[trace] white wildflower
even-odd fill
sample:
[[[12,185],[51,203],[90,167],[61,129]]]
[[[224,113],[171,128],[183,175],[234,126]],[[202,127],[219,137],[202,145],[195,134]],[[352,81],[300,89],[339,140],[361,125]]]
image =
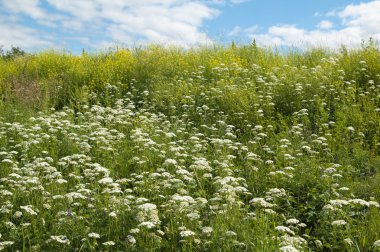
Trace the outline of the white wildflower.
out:
[[[271,209],[267,209],[269,208],[265,209],[264,208],[264,212],[268,214],[273,215],[277,214],[277,212]]]
[[[126,239],[129,243],[134,244],[136,243],[136,241],[135,237],[131,235],[127,235]]]
[[[335,207],[340,207],[344,206],[349,205],[350,202],[346,200],[343,200],[338,199],[334,200],[330,200],[330,204]]]
[[[160,235],[162,236],[165,235],[165,232],[161,230],[157,230],[156,232]]]
[[[151,229],[155,227],[155,224],[152,222],[146,221],[148,222],[143,222],[138,225],[140,227],[145,227],[149,229]]]
[[[16,217],[16,219],[21,217],[22,216],[22,212],[20,211],[16,211],[13,216],[15,219]]]
[[[280,251],[287,252],[296,252],[300,251],[291,245],[286,245],[288,246],[283,246],[279,248]]]
[[[350,202],[349,203],[353,204],[358,205],[369,207],[369,203],[367,201],[360,199],[352,199],[348,201]]]
[[[70,244],[70,240],[68,239],[67,238],[67,237],[63,235],[58,235],[60,236],[51,236],[51,239],[59,243],[68,245]]]
[[[267,160],[266,159],[265,164],[270,165],[274,163],[274,161],[272,160]]]
[[[370,207],[371,206],[379,208],[380,206],[378,202],[373,201],[369,201],[368,203]]]
[[[187,237],[191,237],[195,235],[195,233],[193,231],[189,230],[185,230],[180,232],[180,236],[185,238]]]
[[[101,184],[109,184],[113,183],[113,179],[109,177],[105,177],[105,178],[99,180],[98,183]]]
[[[337,227],[342,226],[343,226],[347,224],[348,223],[344,220],[336,220],[332,222],[331,225],[335,226],[339,226]]]
[[[259,206],[266,208],[271,208],[275,206],[275,204],[272,204],[268,202],[263,198],[254,198],[250,200],[249,203]]]
[[[316,240],[314,241],[316,245],[318,248],[322,248],[323,246],[323,245],[322,241],[318,240]]]
[[[213,231],[213,228],[208,226],[204,227],[202,227],[202,233],[206,235],[210,235]]]
[[[350,126],[346,128],[348,129],[347,130],[351,132],[355,131],[354,127]]]
[[[274,229],[276,230],[283,233],[287,233],[291,235],[295,235],[295,233],[289,228],[285,226],[278,226]]]
[[[347,239],[344,239],[344,241],[347,245],[352,246],[353,245],[353,241],[349,238],[345,238]]]
[[[188,213],[187,216],[189,219],[195,220],[200,218],[200,215],[198,213],[194,212],[190,213]]]
[[[237,236],[237,233],[233,231],[229,230],[227,232],[226,230],[226,235],[232,237],[233,236]]]
[[[20,206],[21,209],[28,213],[32,215],[37,215],[37,213],[32,209],[30,205],[26,205],[28,206]]]
[[[148,203],[146,203],[141,205],[137,208],[139,209],[147,212],[148,211],[156,210],[157,208],[158,207],[154,204]]]
[[[3,163],[13,164],[13,161],[9,159],[3,159],[2,162]]]
[[[304,228],[308,226],[304,223],[299,223],[297,226],[301,228]]]
[[[0,242],[0,251],[1,251],[5,248],[10,246],[14,244],[14,241],[4,241]],[[1,234],[0,237],[1,239]]]
[[[173,165],[177,165],[177,161],[173,159],[167,159],[165,160],[163,165],[166,166]]]
[[[7,190],[1,190],[0,193],[4,196],[13,196],[13,193]]]
[[[380,248],[380,240],[378,240],[374,242],[373,245],[375,248]]]
[[[347,187],[342,187],[337,190],[344,192],[345,191],[349,191],[349,188]]]
[[[61,179],[57,179],[56,181],[58,184],[62,184],[67,183],[67,180],[63,179],[59,178]]]
[[[136,234],[140,232],[140,229],[138,228],[134,228],[130,230],[131,235],[132,234]]]
[[[43,206],[44,208],[49,210],[51,208],[50,204],[46,203],[44,203]]]
[[[114,246],[115,244],[116,243],[112,241],[109,241],[101,243],[105,246]]]
[[[299,223],[299,222],[300,221],[294,218],[291,219],[288,219],[286,222],[286,224],[290,225],[288,224],[295,225]]]
[[[88,234],[88,237],[91,238],[99,239],[100,237],[100,235],[96,233],[92,232]]]

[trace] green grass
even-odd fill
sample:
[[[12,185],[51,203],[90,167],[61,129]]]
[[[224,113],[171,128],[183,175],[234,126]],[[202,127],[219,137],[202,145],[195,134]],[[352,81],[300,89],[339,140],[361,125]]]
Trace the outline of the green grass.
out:
[[[72,55],[64,52],[48,51],[0,59],[0,250],[13,251],[304,251],[371,251],[380,249],[380,221],[379,210],[380,192],[380,50],[369,42],[360,49],[342,49],[336,52],[321,48],[284,54],[252,45],[218,46],[186,50],[151,45],[145,48],[123,49],[95,54]]]

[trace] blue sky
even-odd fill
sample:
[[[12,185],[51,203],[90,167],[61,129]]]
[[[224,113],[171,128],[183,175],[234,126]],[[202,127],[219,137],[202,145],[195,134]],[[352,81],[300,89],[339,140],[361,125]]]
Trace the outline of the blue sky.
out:
[[[152,43],[172,44],[187,47],[213,43],[227,43],[233,40],[242,43],[248,43],[254,39],[262,46],[295,46],[299,47],[326,46],[337,48],[343,43],[349,46],[359,46],[361,41],[371,36],[380,40],[380,0],[365,1],[327,0],[310,1],[302,0],[209,0],[201,1],[179,0],[0,0],[0,43],[5,49],[13,45],[31,51],[53,48],[59,50],[64,49],[78,54],[83,48],[92,51],[100,50],[117,45],[130,46]]]

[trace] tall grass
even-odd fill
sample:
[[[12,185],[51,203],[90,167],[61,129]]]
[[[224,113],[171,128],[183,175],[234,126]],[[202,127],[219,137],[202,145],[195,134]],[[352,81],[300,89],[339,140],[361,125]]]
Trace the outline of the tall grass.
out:
[[[94,54],[73,55],[65,52],[50,51],[0,58],[0,250],[19,251],[204,251],[368,251],[380,249],[380,218],[379,214],[380,188],[380,51],[372,42],[358,49],[342,48],[335,52],[320,47],[303,52],[293,51],[286,54],[252,45],[217,46],[185,50],[152,45],[145,48],[121,49]]]

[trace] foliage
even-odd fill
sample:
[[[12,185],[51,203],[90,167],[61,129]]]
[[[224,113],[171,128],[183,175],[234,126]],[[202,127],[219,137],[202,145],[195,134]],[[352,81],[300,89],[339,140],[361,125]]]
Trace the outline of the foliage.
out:
[[[15,50],[12,57],[0,59],[0,250],[19,251],[205,251],[375,251],[380,249],[380,217],[379,213],[380,187],[380,52],[375,42],[369,42],[358,49],[341,48],[339,53],[318,48],[304,52],[294,51],[284,54],[252,44],[246,45],[217,46],[185,50],[151,45],[144,48],[122,49],[94,54],[73,55],[65,52],[47,51],[34,54],[20,54]]]

